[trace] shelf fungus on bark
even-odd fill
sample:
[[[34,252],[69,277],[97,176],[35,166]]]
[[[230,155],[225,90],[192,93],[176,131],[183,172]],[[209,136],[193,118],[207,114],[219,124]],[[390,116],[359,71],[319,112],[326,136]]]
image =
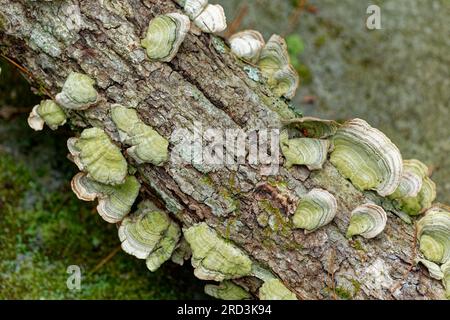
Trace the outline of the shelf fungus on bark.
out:
[[[351,213],[350,223],[348,227],[346,236],[349,238],[356,235],[360,235],[366,239],[370,239],[375,237],[381,233],[385,228],[387,220],[387,215],[383,208],[377,205],[371,203],[367,203],[357,207]]]
[[[275,279],[270,279],[266,281],[262,285],[259,290],[259,296],[260,300],[297,300],[297,296],[284,286],[284,285],[279,279],[273,278]]]
[[[443,264],[449,262],[450,258],[450,208],[443,205],[435,205],[426,212],[424,217],[419,220],[417,224],[417,232],[420,245],[420,251],[422,252],[426,259],[435,263]]]
[[[429,171],[426,165],[419,161],[420,160],[413,159],[409,160],[403,160],[403,173],[398,186],[394,193],[389,196],[391,198],[396,199],[408,197],[416,197],[418,194],[422,186],[423,179],[427,176]]]
[[[238,57],[244,60],[252,63],[256,63],[259,59],[261,51],[264,47],[265,43],[264,39],[260,32],[253,30],[246,30],[237,33],[230,37],[229,41],[232,53]]]
[[[448,261],[440,267],[443,273],[443,279],[442,279],[444,287],[446,290],[446,298],[449,299],[450,299],[450,261]]]
[[[131,147],[127,149],[127,153],[138,163],[150,163],[157,166],[160,166],[168,160],[168,150],[169,142],[156,131],[141,120],[134,109],[127,108],[120,105],[113,105],[111,109],[111,116],[118,130],[121,141]]]
[[[192,250],[192,264],[195,269],[194,273],[199,279],[220,281],[238,278],[251,274],[252,263],[249,257],[240,249],[231,243],[226,241],[217,234],[215,230],[211,229],[206,223],[202,222],[183,230],[184,235]]]
[[[359,190],[376,190],[379,195],[383,196],[387,196],[393,193],[398,187],[402,173],[402,157],[397,147],[380,131],[371,127],[366,121],[359,119],[354,119],[347,122],[341,127],[336,132],[332,139],[334,147],[330,160],[342,175],[350,180]]]
[[[73,160],[80,170],[88,173],[88,177],[100,183],[111,185],[116,185],[124,183],[127,173],[127,163],[120,150],[110,139],[106,133],[101,129],[96,127],[83,130],[79,138],[71,138],[66,142],[70,153]]]
[[[251,298],[251,295],[245,290],[241,287],[235,284],[231,281],[222,281],[219,285],[215,285],[211,284],[205,285],[204,289],[205,293],[217,299],[226,300],[246,300]]]
[[[337,211],[337,202],[334,196],[326,190],[318,189],[313,189],[304,197],[300,201],[293,217],[293,223],[295,227],[305,229],[305,232],[311,232],[331,222],[335,216]]]
[[[266,76],[268,80],[268,84],[276,95],[280,97],[283,96],[289,99],[294,97],[299,84],[299,78],[297,73],[291,65],[286,43],[284,39],[277,35],[273,35],[262,50],[258,64],[263,75]]]
[[[94,87],[95,81],[88,76],[87,75],[75,72],[71,72],[66,80],[64,84],[61,92],[57,94],[55,99],[57,103],[65,108],[69,109],[78,110],[84,110],[92,106],[97,102],[98,96],[96,89]]]
[[[418,160],[412,159],[403,161],[403,174],[398,189],[389,197],[394,200],[395,206],[400,210],[412,216],[421,214],[427,209],[431,207],[432,203],[436,197],[436,184],[428,177],[429,173],[428,167]]]
[[[56,130],[60,126],[64,125],[67,119],[66,115],[60,106],[51,100],[44,100],[39,103],[41,104],[34,106],[28,118],[28,123],[31,128],[36,131],[39,131],[43,129],[44,123],[48,125],[52,130]]]
[[[283,125],[287,127],[291,127],[296,129],[300,131],[304,137],[320,139],[325,139],[330,137],[334,135],[340,126],[340,124],[335,121],[322,119],[311,117],[302,117],[283,121]]]
[[[219,33],[223,31],[227,28],[226,16],[224,10],[222,6],[217,4],[217,5],[208,4],[204,9],[193,21],[196,26],[202,31],[206,33]]]
[[[170,62],[176,55],[190,28],[190,21],[188,17],[179,13],[170,13],[157,16],[150,21],[145,38],[141,41],[141,45],[145,48],[148,58],[153,61],[157,61]]]
[[[179,4],[183,8],[185,13],[189,16],[189,18],[193,20],[194,19],[205,9],[208,4],[208,0],[175,0],[175,2]]]
[[[285,165],[288,169],[294,165],[306,165],[311,170],[321,169],[327,158],[327,155],[330,144],[329,140],[309,138],[295,138],[289,139],[287,130],[283,130],[280,136],[280,143],[282,152],[285,159]]]
[[[126,217],[121,224],[118,232],[122,248],[127,253],[141,259],[146,259],[146,265],[150,271],[156,271],[165,261],[169,260],[177,245],[181,235],[180,227],[164,212],[157,208],[154,204],[149,201],[145,201],[140,203],[137,211],[133,214]]]
[[[420,258],[415,261],[417,264],[420,263],[424,265],[427,269],[429,273],[430,277],[431,277],[437,280],[442,280],[444,277],[444,275],[440,267],[440,266],[433,262],[429,261],[425,259],[420,259]]]
[[[81,172],[74,176],[71,182],[72,189],[79,199],[85,201],[93,201],[98,198],[97,212],[104,220],[110,223],[116,223],[121,221],[130,211],[139,193],[140,184],[134,176],[127,176],[123,184],[113,186],[100,183],[90,179],[85,173]]]

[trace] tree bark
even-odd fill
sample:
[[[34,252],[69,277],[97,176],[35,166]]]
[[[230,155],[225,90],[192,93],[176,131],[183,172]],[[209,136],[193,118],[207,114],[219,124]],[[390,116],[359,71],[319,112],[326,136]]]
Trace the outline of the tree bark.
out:
[[[358,299],[440,299],[445,295],[441,283],[428,277],[427,271],[413,265],[417,247],[414,226],[406,224],[396,216],[389,201],[370,192],[360,192],[338,173],[331,163],[327,162],[322,170],[311,172],[301,166],[288,170],[281,168],[277,176],[268,177],[261,174],[261,166],[241,165],[235,170],[223,168],[206,173],[197,168],[169,163],[162,167],[137,165],[139,179],[143,182],[142,198],[150,198],[166,209],[184,228],[202,220],[238,246],[263,267],[269,270],[301,299],[353,298]],[[231,56],[219,37],[206,34],[188,34],[177,56],[169,63],[150,62],[140,44],[149,22],[155,15],[181,10],[170,0],[38,1],[20,1],[0,0],[0,47],[2,54],[26,68],[24,74],[39,93],[52,98],[59,92],[70,71],[83,72],[95,80],[101,100],[96,106],[85,111],[70,113],[70,124],[75,131],[91,126],[102,127],[116,142],[119,138],[108,111],[112,102],[136,108],[142,119],[169,140],[174,128],[185,128],[191,131],[193,121],[221,129],[241,129],[245,131],[280,127],[281,120],[295,116],[286,102],[275,97],[265,84],[251,79],[244,68],[245,64]],[[333,222],[315,232],[305,235],[302,230],[293,230],[288,223],[301,196],[315,187],[326,189],[335,195],[338,202],[338,213]],[[345,236],[351,210],[369,200],[382,205],[389,214],[386,230],[376,239],[348,241]],[[255,294],[261,282],[251,276],[237,281]],[[264,224],[258,217],[276,219],[278,227]],[[73,21],[73,10],[79,10],[80,21]]]

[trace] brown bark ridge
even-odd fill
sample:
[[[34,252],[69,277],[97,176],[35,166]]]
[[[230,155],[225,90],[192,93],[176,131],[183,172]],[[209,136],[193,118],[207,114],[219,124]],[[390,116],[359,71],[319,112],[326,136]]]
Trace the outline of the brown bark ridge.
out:
[[[142,197],[150,197],[166,208],[177,221],[185,227],[202,220],[240,248],[262,267],[275,275],[300,299],[324,299],[343,298],[366,299],[439,299],[445,296],[442,284],[430,278],[422,267],[413,266],[416,249],[415,229],[396,216],[390,202],[370,192],[360,192],[327,161],[323,170],[311,172],[300,166],[289,170],[281,168],[277,176],[263,177],[259,166],[249,165],[213,170],[168,164],[163,167],[144,165],[137,166],[139,178],[143,183]],[[169,63],[150,62],[140,44],[149,21],[156,15],[181,10],[170,0],[38,1],[20,1],[0,0],[0,47],[2,54],[16,61],[28,70],[25,75],[37,90],[53,98],[60,91],[69,71],[83,72],[95,80],[101,100],[94,108],[70,114],[70,124],[75,130],[91,126],[103,127],[115,142],[118,136],[108,111],[113,102],[136,108],[141,118],[169,140],[174,128],[191,129],[191,124],[196,121],[222,129],[239,128],[245,131],[280,127],[281,119],[294,116],[286,102],[275,97],[266,85],[249,77],[246,65],[231,56],[221,38],[206,34],[188,34],[177,56]],[[324,188],[334,194],[338,202],[338,213],[333,222],[315,232],[305,235],[303,231],[290,228],[288,222],[300,197],[314,187]],[[389,215],[386,230],[375,239],[346,240],[345,235],[351,210],[369,200],[384,206]],[[261,282],[252,276],[236,281],[255,294]],[[79,21],[73,21],[73,10],[80,10]],[[259,216],[279,222],[266,225]]]

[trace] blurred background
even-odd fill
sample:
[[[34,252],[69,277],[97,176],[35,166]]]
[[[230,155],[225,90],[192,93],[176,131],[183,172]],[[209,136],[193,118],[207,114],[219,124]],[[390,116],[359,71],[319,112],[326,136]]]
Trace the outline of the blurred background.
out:
[[[348,0],[217,0],[210,3],[220,3],[225,9],[229,26],[227,36],[241,30],[251,28],[261,31],[267,40],[274,32],[287,38],[292,63],[301,76],[301,86],[292,104],[300,113],[332,119],[362,118],[387,134],[400,149],[405,159],[416,158],[428,164],[433,170],[432,178],[438,185],[438,201],[449,203],[450,177],[450,43],[450,0],[388,0],[380,1]],[[67,152],[65,142],[71,134],[67,126],[55,132],[46,129],[40,133],[33,132],[27,125],[26,119],[30,110],[41,98],[33,95],[28,85],[13,66],[0,58],[0,211],[0,299],[204,299],[203,283],[193,277],[190,265],[181,267],[168,263],[155,273],[150,273],[143,262],[125,254],[120,250],[115,226],[103,222],[96,213],[94,204],[78,201],[71,191],[69,183],[77,168],[66,159]],[[66,286],[66,268],[72,264],[82,266],[82,291],[69,291]],[[366,30],[366,9],[371,3],[381,7],[381,30]]]

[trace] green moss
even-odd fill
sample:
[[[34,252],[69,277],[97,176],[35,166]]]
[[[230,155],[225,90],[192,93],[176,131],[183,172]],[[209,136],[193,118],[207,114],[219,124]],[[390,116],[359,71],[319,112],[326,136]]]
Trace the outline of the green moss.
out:
[[[354,249],[362,251],[366,251],[365,250],[361,243],[357,240],[354,240],[350,242],[350,244]]]
[[[350,281],[352,284],[354,288],[353,293],[353,297],[354,297],[360,292],[361,288],[361,283],[358,281],[354,279],[350,279]]]
[[[336,287],[334,291],[338,297],[345,300],[349,300],[353,297],[351,292],[342,287]]]

